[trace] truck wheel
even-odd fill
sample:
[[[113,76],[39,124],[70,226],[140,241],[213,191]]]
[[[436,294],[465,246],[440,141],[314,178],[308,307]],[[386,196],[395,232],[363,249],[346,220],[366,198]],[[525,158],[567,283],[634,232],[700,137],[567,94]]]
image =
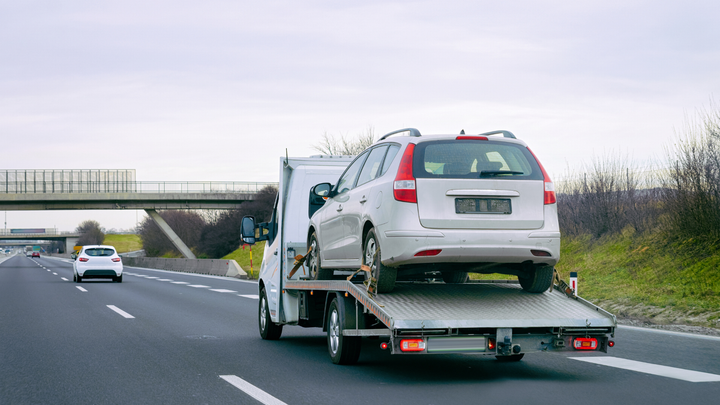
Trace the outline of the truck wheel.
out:
[[[469,277],[467,272],[442,272],[442,277],[444,282],[448,284],[462,284],[467,282]]]
[[[373,227],[368,232],[366,237],[363,258],[363,264],[368,265],[371,269],[372,275],[378,280],[377,291],[379,293],[384,293],[391,292],[394,288],[397,277],[397,269],[383,265],[380,259],[381,257],[381,249]]]
[[[263,288],[260,295],[258,311],[259,331],[262,338],[266,340],[278,340],[282,333],[283,326],[276,324],[271,320],[269,310],[268,302],[265,291]]]
[[[328,311],[327,326],[327,330],[328,350],[333,363],[343,365],[355,364],[359,358],[361,347],[361,338],[358,336],[343,336],[343,329],[353,329],[355,321],[353,306],[347,304],[343,298],[336,297],[332,302]]]
[[[330,280],[333,276],[333,270],[329,269],[323,269],[321,266],[321,261],[319,253],[319,246],[315,232],[314,231],[310,238],[308,249],[310,250],[310,255],[307,260],[310,278],[314,280]]]
[[[506,356],[496,356],[497,361],[502,362],[517,362],[521,360],[524,356],[524,352],[523,354],[514,355]]]
[[[519,283],[525,291],[532,293],[541,293],[548,290],[552,284],[553,280],[553,274],[554,270],[553,266],[535,266],[534,268],[529,270],[527,277],[518,276]]]

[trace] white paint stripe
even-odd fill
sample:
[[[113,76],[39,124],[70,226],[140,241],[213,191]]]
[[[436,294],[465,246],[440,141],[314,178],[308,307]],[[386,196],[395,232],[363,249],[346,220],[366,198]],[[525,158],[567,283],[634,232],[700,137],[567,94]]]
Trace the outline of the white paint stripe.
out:
[[[266,405],[287,405],[286,403],[278,399],[240,378],[234,375],[222,375],[219,377],[241,390],[258,401]]]
[[[150,279],[158,279],[158,277],[154,276],[144,276],[145,278]]]
[[[157,279],[157,281],[160,281],[169,282],[174,280],[168,279]]]
[[[190,284],[187,282],[172,282],[172,284]]]
[[[257,295],[248,295],[238,294],[238,296],[251,299],[259,299],[259,296]]]
[[[634,371],[649,374],[677,379],[692,382],[715,382],[720,381],[720,375],[713,374],[689,370],[630,360],[608,356],[600,356],[598,357],[568,357],[572,359],[602,365]]]
[[[230,290],[224,289],[210,289],[209,291],[224,293],[237,293],[237,291]]]
[[[122,310],[113,305],[107,305],[107,307],[124,317],[130,319],[135,317]]]
[[[51,274],[55,275],[59,275],[57,273],[54,272]]]
[[[202,285],[188,285],[188,287],[199,288],[210,288],[210,286]]]
[[[82,287],[78,286],[76,286],[76,288],[83,292],[87,292],[87,290]]]
[[[62,277],[60,278],[65,281],[70,281],[66,278]]]
[[[48,269],[46,270],[49,272],[52,270]]]
[[[626,325],[618,325],[618,329],[627,329],[642,332],[646,332],[664,334],[677,336],[687,338],[701,339],[708,340],[713,340],[720,341],[720,336],[703,335],[691,333],[674,331],[659,329],[652,328],[638,327]]]

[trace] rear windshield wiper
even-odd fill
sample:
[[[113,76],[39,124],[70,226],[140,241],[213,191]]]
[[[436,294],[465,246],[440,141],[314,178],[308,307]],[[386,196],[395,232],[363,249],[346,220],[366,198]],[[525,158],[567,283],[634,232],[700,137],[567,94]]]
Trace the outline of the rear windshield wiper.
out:
[[[507,175],[522,175],[525,173],[521,171],[498,170],[481,170],[479,174],[480,177],[485,176]]]

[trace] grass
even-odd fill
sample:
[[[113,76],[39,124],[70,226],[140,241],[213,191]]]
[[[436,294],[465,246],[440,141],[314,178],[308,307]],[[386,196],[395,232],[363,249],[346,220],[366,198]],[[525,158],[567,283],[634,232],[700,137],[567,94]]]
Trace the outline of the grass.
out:
[[[139,236],[134,234],[107,234],[104,239],[103,244],[113,246],[120,253],[124,253],[143,249],[142,244]]]
[[[250,259],[250,246],[246,244],[245,249],[241,247],[222,258],[228,260],[235,260],[248,274],[252,278],[257,278],[263,256],[265,245],[265,240],[252,246],[252,270],[251,272]]]

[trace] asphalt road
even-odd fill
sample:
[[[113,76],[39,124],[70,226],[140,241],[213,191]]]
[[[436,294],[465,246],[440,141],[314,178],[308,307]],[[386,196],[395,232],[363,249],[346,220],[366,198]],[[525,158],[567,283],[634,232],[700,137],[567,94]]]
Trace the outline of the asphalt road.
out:
[[[521,363],[499,363],[492,357],[469,355],[438,355],[416,356],[391,355],[379,348],[379,340],[365,339],[358,365],[341,367],[330,363],[322,330],[286,326],[279,341],[261,341],[257,331],[257,284],[231,279],[126,267],[123,284],[102,280],[72,283],[72,263],[56,259],[13,256],[0,263],[0,404],[444,404],[500,403],[505,404],[687,404],[720,402],[720,339],[627,327],[618,328],[615,347],[608,353],[543,353],[526,355]]]

